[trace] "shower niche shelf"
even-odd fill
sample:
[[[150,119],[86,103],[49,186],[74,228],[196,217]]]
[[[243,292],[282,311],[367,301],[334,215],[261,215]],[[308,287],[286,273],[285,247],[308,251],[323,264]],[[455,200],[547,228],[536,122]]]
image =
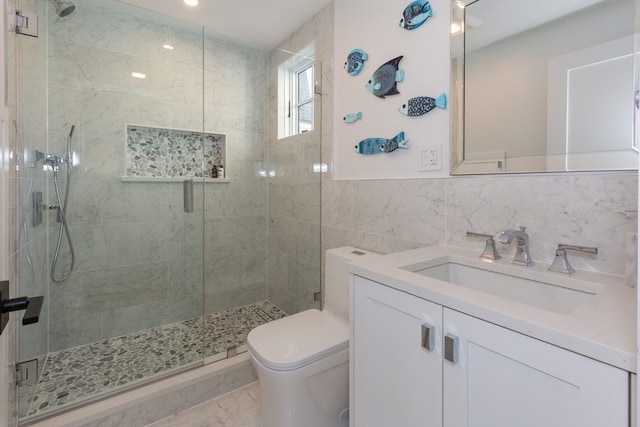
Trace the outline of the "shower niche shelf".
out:
[[[120,179],[121,182],[137,182],[168,183],[174,182],[175,183],[181,183],[186,180],[193,179],[194,184],[203,183],[215,183],[222,184],[231,182],[231,180],[227,178],[213,178],[191,177],[141,177],[121,176]]]
[[[134,125],[127,125],[126,156],[126,174],[120,178],[122,182],[181,182],[185,180],[193,179],[195,183],[199,182],[210,183],[227,183],[231,181],[227,178],[211,178],[211,174],[214,167],[224,166],[226,172],[226,135],[215,133]]]

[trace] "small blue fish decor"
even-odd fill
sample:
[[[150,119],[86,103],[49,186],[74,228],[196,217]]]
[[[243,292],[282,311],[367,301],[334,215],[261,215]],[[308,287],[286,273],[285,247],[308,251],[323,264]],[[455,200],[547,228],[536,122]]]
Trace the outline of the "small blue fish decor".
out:
[[[346,123],[352,123],[358,120],[362,119],[363,115],[362,112],[358,112],[356,113],[350,113],[346,114],[343,118],[343,121]]]
[[[424,96],[411,98],[400,107],[398,112],[410,117],[415,117],[423,115],[438,107],[442,109],[446,109],[446,105],[447,103],[445,94],[441,94],[438,98],[434,99],[434,98]]]
[[[360,49],[354,49],[347,55],[347,60],[344,65],[345,70],[351,75],[354,76],[358,75],[363,69],[364,63],[368,58],[368,54]]]
[[[404,70],[399,69],[399,62],[402,60],[403,56],[398,56],[379,67],[373,74],[368,82],[365,86],[372,94],[378,97],[383,98],[390,95],[396,95],[400,93],[397,89],[397,83],[403,81],[404,77]]]
[[[385,153],[389,153],[394,151],[399,148],[407,149],[408,140],[405,140],[404,130],[391,139],[381,138],[368,138],[361,141],[355,146],[355,151],[360,154],[369,155]]]
[[[428,1],[424,0],[417,0],[410,3],[403,11],[403,18],[399,21],[399,26],[407,30],[413,30],[419,27],[433,15],[432,9]]]

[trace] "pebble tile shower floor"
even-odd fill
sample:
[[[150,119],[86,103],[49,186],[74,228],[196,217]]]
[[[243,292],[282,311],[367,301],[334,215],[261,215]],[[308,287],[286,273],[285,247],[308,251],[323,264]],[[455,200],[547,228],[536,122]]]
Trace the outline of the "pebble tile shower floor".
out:
[[[41,376],[35,390],[32,401],[21,405],[21,417],[34,417],[94,397],[111,392],[118,388],[155,377],[173,369],[201,361],[203,357],[226,354],[227,349],[245,345],[248,332],[258,325],[286,316],[284,312],[268,301],[257,303],[204,316],[204,344],[202,340],[203,317],[191,319],[49,354],[45,361]]]

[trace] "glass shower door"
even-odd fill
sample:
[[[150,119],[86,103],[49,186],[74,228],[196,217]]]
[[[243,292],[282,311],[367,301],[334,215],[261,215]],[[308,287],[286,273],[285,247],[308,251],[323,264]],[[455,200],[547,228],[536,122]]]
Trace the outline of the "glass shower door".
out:
[[[226,145],[225,179],[205,186],[204,314],[205,322],[205,362],[213,362],[247,350],[246,341],[249,331],[259,325],[311,307],[320,308],[315,296],[320,290],[320,189],[321,165],[320,96],[316,95],[312,83],[320,80],[320,64],[312,59],[205,31],[204,45],[205,115],[205,131],[224,134]],[[279,82],[278,68],[283,63],[316,68],[317,74],[305,88],[306,100],[312,98],[313,104],[307,104],[300,118],[300,133],[284,139],[278,139],[276,120],[283,104],[278,98]]]
[[[37,13],[41,21],[39,38],[18,38],[19,87],[18,138],[21,157],[19,182],[20,224],[19,286],[21,294],[46,296],[40,323],[19,327],[20,362],[31,361],[40,378],[34,383],[20,385],[20,419],[34,419],[180,370],[203,364],[202,321],[205,171],[210,163],[220,163],[221,141],[203,132],[203,29],[115,2],[75,0],[76,10],[64,17],[56,15],[54,2],[20,0],[20,9]]]

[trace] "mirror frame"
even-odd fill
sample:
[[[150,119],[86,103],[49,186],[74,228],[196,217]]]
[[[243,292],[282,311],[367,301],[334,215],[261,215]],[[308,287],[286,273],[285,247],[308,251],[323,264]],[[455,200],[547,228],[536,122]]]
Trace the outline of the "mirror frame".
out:
[[[453,33],[453,26],[458,25],[464,30],[466,23],[466,8],[482,0],[451,0],[451,14],[452,32],[450,42],[450,66],[451,72],[450,95],[450,155],[449,170],[451,176],[462,175],[519,174],[524,173],[566,173],[604,171],[638,171],[638,128],[640,117],[640,72],[639,68],[640,64],[640,5],[638,0],[634,0],[633,67],[635,99],[633,134],[631,145],[628,150],[608,151],[598,152],[604,154],[612,154],[635,155],[623,166],[606,165],[602,168],[570,168],[547,170],[542,170],[538,168],[520,168],[512,170],[507,169],[508,158],[505,153],[492,152],[477,156],[472,161],[465,157],[465,55],[466,33],[462,30],[458,33]],[[527,162],[536,160],[545,162],[551,157],[547,155],[519,157],[518,160]],[[567,153],[557,155],[566,161],[560,162],[566,165]]]

